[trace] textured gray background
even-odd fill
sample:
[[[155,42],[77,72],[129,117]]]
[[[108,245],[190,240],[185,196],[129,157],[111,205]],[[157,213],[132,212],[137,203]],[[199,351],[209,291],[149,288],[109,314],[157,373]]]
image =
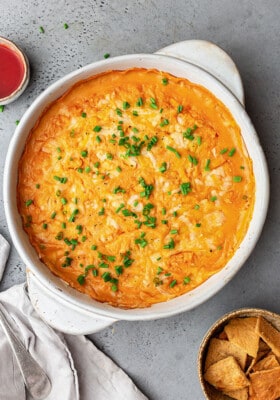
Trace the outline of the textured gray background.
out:
[[[246,93],[246,107],[260,137],[268,162],[271,180],[271,201],[267,220],[261,237],[251,257],[231,282],[211,300],[192,311],[167,319],[149,322],[118,322],[113,327],[91,336],[92,340],[127,372],[151,400],[203,399],[196,371],[196,359],[200,341],[211,324],[224,313],[236,308],[247,306],[266,308],[280,313],[279,228],[280,215],[279,210],[279,183],[280,155],[279,150],[280,34],[279,28],[280,14],[280,4],[279,0],[223,1],[205,0],[125,0],[67,1],[57,0],[27,1],[17,0],[0,0],[0,34],[14,40],[24,49],[30,60],[32,72],[30,85],[20,99],[6,107],[4,113],[0,113],[0,181],[1,185],[5,157],[9,141],[13,134],[16,120],[20,118],[31,103],[48,85],[69,72],[89,63],[103,58],[103,54],[109,52],[111,56],[143,52],[150,53],[174,42],[193,38],[210,40],[224,48],[232,57],[240,70]],[[4,278],[0,286],[2,290],[25,280],[25,267],[13,248]],[[0,232],[11,242],[6,224],[1,193],[0,198]],[[70,25],[68,31],[63,28],[65,21]],[[44,26],[45,34],[39,32],[39,26]]]

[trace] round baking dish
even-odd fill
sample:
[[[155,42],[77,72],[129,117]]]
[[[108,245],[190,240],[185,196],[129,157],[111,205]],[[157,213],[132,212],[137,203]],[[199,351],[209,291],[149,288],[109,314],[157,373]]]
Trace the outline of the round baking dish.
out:
[[[10,144],[6,160],[4,174],[4,206],[9,230],[15,246],[22,259],[40,283],[63,302],[67,302],[72,307],[104,317],[127,320],[144,320],[155,319],[170,316],[193,308],[210,298],[226,284],[238,271],[252,252],[260,235],[266,216],[269,197],[269,181],[266,161],[255,130],[244,108],[234,95],[219,81],[202,69],[187,62],[159,54],[153,55],[139,54],[141,55],[128,55],[97,62],[80,69],[64,77],[49,87],[34,101],[21,120],[21,124],[17,128]],[[73,289],[51,273],[39,259],[22,227],[22,222],[17,207],[16,195],[18,162],[24,148],[26,139],[31,129],[44,109],[77,82],[99,73],[109,70],[124,70],[132,67],[153,68],[170,73],[176,76],[185,78],[206,88],[222,101],[231,112],[241,130],[243,138],[253,163],[253,167],[256,183],[256,199],[253,215],[247,233],[238,249],[232,258],[223,269],[191,292],[164,303],[158,303],[149,308],[127,310],[113,307],[107,304],[95,301]]]

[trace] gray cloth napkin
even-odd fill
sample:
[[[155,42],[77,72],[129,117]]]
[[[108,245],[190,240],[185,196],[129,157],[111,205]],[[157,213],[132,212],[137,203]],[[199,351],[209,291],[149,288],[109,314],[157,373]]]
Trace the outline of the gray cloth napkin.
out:
[[[127,375],[105,355],[100,351],[84,336],[80,335],[76,336],[64,334],[53,329],[45,323],[35,311],[29,299],[26,284],[20,284],[0,293],[0,303],[7,319],[17,335],[32,355],[46,372],[52,384],[52,390],[46,400],[147,400],[147,397],[142,394]],[[0,329],[0,400],[33,400],[25,391],[24,383],[16,360],[4,332]],[[2,276],[9,253],[9,244],[0,234],[0,278]]]

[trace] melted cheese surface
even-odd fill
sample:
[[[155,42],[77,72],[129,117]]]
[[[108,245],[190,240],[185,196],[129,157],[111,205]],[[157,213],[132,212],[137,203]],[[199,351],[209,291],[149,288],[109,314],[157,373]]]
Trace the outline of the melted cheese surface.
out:
[[[45,110],[30,133],[19,165],[18,206],[25,229],[40,258],[51,271],[73,287],[99,301],[125,308],[145,307],[171,299],[195,288],[224,267],[237,249],[245,235],[250,222],[254,205],[255,185],[252,165],[238,126],[227,108],[207,90],[186,80],[157,70],[132,69],[124,71],[109,71],[78,83]]]

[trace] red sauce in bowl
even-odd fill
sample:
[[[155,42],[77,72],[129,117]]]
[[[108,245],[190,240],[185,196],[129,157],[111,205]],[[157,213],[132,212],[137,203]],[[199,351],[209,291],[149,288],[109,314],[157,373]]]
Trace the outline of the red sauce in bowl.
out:
[[[6,98],[17,90],[23,81],[25,70],[24,64],[22,60],[15,50],[9,47],[4,44],[0,43],[0,99]]]

